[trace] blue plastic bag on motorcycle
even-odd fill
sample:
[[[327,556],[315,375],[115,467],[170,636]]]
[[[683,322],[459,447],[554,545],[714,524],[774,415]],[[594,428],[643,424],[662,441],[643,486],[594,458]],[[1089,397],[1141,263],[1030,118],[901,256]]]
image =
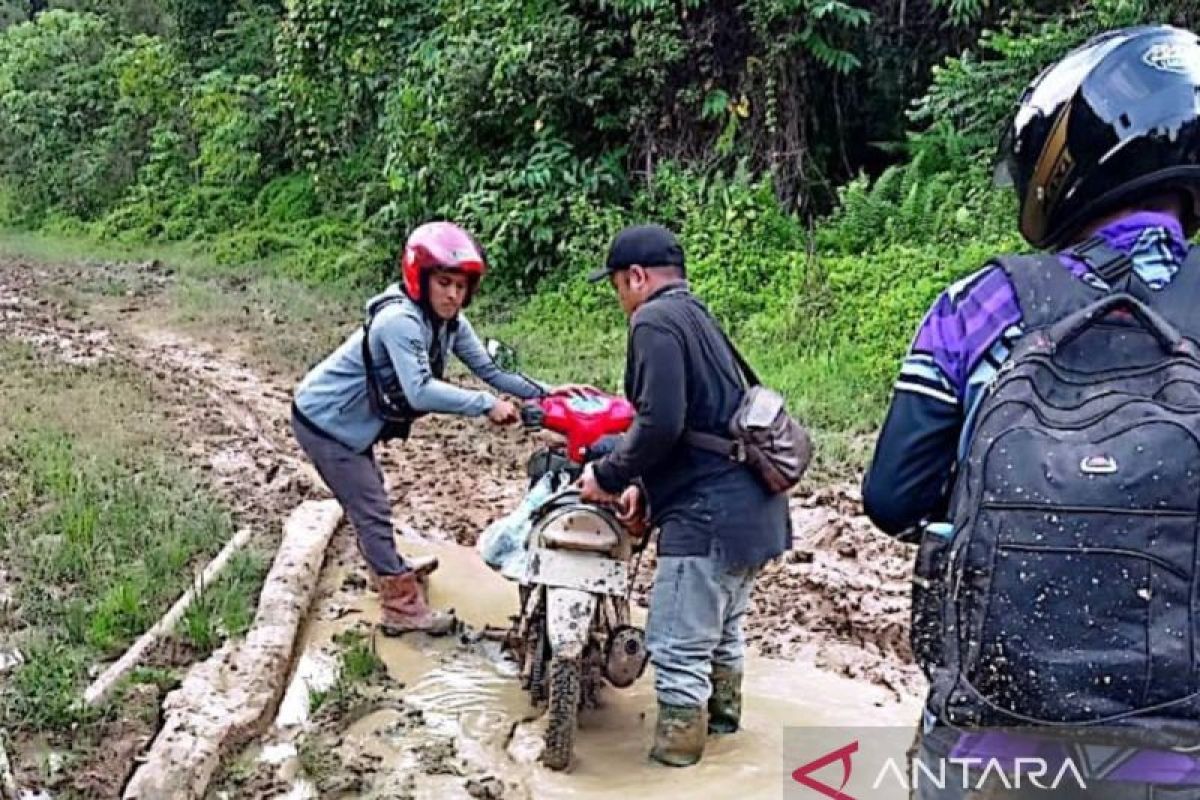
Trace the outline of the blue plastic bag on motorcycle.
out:
[[[528,492],[518,508],[488,526],[479,538],[476,547],[485,563],[502,574],[507,579],[519,582],[525,575],[528,556],[527,543],[532,527],[532,517],[556,492],[555,474],[546,474]]]

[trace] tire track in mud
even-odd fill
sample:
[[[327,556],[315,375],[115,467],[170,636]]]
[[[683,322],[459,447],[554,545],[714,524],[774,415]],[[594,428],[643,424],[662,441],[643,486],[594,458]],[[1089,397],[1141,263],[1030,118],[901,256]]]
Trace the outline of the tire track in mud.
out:
[[[161,287],[170,280],[157,265],[71,265],[50,269],[17,261],[0,261],[0,337],[26,342],[41,354],[84,366],[111,359],[133,365],[152,377],[167,414],[185,425],[190,434],[177,447],[203,471],[243,524],[252,526],[261,545],[274,546],[285,514],[303,500],[328,495],[292,441],[288,420],[291,388],[265,378],[224,349],[130,318],[105,324],[52,295],[50,288],[97,270],[134,271]],[[836,485],[793,497],[794,550],[763,570],[747,623],[749,643],[763,655],[808,662],[847,677],[885,686],[897,697],[913,696],[923,684],[907,644],[911,550],[874,531],[863,515],[856,488]],[[471,545],[485,525],[512,509],[525,490],[524,463],[537,444],[521,431],[496,431],[483,421],[433,417],[419,422],[410,440],[379,449],[400,530],[423,539]],[[365,594],[364,570],[353,551],[352,538],[344,528],[335,540],[330,559],[355,575],[352,591]],[[643,607],[653,568],[653,556],[648,553],[635,590]],[[153,292],[125,299],[126,312],[154,302]]]

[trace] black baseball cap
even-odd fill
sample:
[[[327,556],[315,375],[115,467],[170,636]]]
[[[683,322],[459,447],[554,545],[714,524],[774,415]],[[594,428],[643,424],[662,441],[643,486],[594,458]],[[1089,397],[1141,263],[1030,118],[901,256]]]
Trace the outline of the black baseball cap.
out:
[[[603,280],[612,274],[637,264],[644,267],[675,266],[685,270],[684,253],[675,234],[663,226],[650,224],[627,227],[616,236],[609,250],[605,266],[589,275],[589,281],[594,283]]]

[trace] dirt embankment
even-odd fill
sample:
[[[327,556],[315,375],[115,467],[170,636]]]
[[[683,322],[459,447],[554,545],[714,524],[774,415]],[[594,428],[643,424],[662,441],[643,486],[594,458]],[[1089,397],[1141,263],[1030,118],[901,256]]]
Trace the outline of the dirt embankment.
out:
[[[176,445],[210,480],[240,519],[261,532],[261,543],[271,547],[287,512],[303,499],[324,495],[324,490],[294,445],[287,426],[291,384],[265,378],[233,352],[217,330],[203,342],[147,322],[146,308],[172,277],[160,264],[45,267],[0,261],[0,337],[27,342],[43,355],[84,364],[116,358],[144,369],[163,399],[162,412],[176,419],[187,432]],[[762,571],[748,623],[750,643],[761,655],[804,661],[851,678],[883,685],[899,696],[913,696],[921,684],[907,645],[909,549],[875,532],[861,514],[861,503],[853,486],[838,486],[811,491],[793,499],[794,550]],[[382,448],[380,459],[390,485],[398,522],[421,538],[471,545],[485,525],[510,510],[524,492],[524,462],[537,443],[518,431],[496,431],[482,421],[432,417],[421,421],[409,442]],[[138,291],[115,299],[93,297],[69,303],[71,281],[99,269],[137,277]],[[654,565],[648,556],[638,583],[643,595]],[[342,556],[352,552],[343,532],[337,546]],[[352,580],[349,590],[364,593],[366,587]],[[100,312],[86,308],[93,300]]]

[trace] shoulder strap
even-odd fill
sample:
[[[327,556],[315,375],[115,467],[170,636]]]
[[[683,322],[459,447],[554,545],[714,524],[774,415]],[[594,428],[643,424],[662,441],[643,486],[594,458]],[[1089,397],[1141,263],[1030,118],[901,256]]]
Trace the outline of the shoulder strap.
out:
[[[1031,255],[1007,255],[996,258],[992,263],[1004,271],[1013,287],[1021,310],[1024,325],[1027,330],[1047,327],[1071,313],[1092,303],[1104,295],[1104,291],[1090,285],[1074,276],[1055,255],[1049,254]]]
[[[1185,336],[1200,343],[1200,247],[1192,247],[1178,272],[1167,286],[1156,292],[1149,292],[1148,303],[1179,330]]]
[[[702,432],[689,429],[685,431],[682,438],[685,443],[696,448],[721,455],[740,463],[745,462],[746,454],[741,441],[717,434]],[[750,366],[726,332],[702,304],[696,304],[704,312],[725,343],[734,361],[741,380],[746,388],[760,386],[761,382],[754,369]]]
[[[748,386],[752,387],[761,385],[761,381],[754,370],[745,359],[724,330],[719,325],[715,325],[726,343],[732,355]]]
[[[370,329],[374,319],[379,312],[388,305],[401,302],[403,297],[393,295],[380,298],[368,306],[366,318],[363,325],[362,358],[367,375],[369,380],[374,380],[374,365],[370,350]]]
[[[731,339],[709,310],[697,301],[696,304],[710,321],[725,343],[729,350],[745,385],[751,387],[761,385],[761,381],[754,370],[742,355]]]
[[[1134,274],[1132,258],[1127,253],[1123,253],[1111,247],[1103,237],[1097,235],[1064,251],[1087,264],[1090,270],[1103,280],[1108,286],[1117,289],[1122,283],[1130,280]]]
[[[683,434],[682,439],[685,443],[696,448],[724,456],[739,462],[744,461],[745,455],[740,442],[734,439],[717,435],[690,430],[686,430]]]
[[[387,295],[377,299],[367,307],[367,323],[369,324],[382,309],[389,305],[400,303],[407,298],[400,295]]]

